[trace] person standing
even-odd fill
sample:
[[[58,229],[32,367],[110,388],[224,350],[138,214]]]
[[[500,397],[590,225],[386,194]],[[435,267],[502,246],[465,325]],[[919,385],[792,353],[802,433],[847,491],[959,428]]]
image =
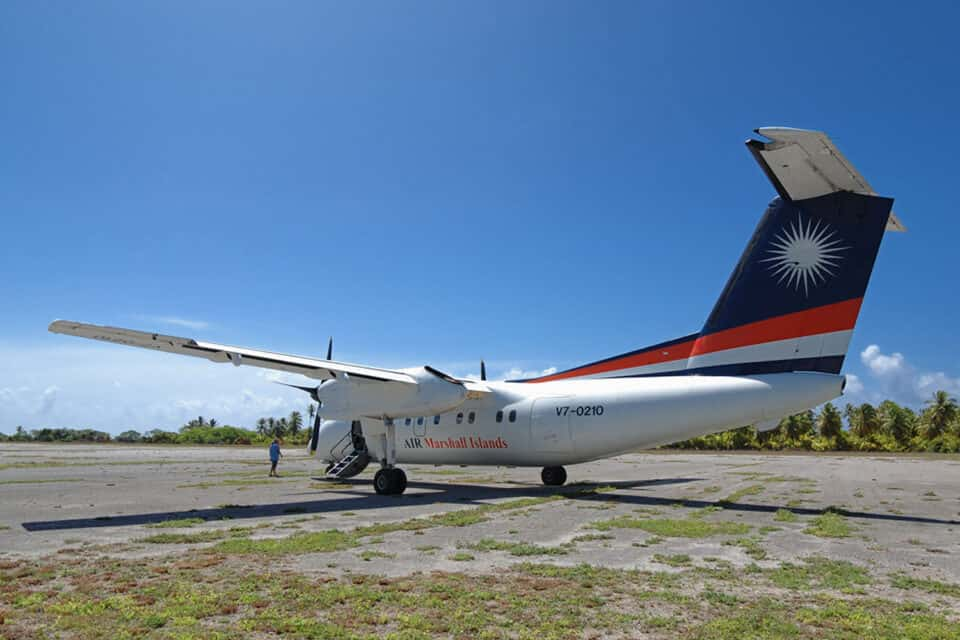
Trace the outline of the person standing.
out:
[[[269,455],[271,463],[270,477],[279,477],[277,471],[277,467],[279,460],[282,455],[278,439],[275,438],[269,448]]]

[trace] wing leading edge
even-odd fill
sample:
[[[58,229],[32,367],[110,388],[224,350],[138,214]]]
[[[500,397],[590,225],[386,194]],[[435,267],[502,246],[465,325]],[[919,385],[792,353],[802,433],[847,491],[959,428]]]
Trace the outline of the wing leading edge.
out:
[[[189,338],[62,320],[57,320],[48,326],[50,332],[177,354],[203,358],[218,363],[230,362],[237,366],[244,365],[294,373],[320,380],[335,378],[339,374],[343,374],[380,381],[413,384],[418,383],[411,375],[398,371],[252,349],[201,341]]]

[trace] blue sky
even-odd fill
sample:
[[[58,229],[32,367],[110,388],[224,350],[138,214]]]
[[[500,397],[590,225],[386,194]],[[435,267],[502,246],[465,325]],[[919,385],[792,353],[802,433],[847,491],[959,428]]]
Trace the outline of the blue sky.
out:
[[[679,2],[58,3],[0,2],[0,209],[4,239],[0,262],[0,432],[17,426],[174,427],[198,411],[237,424],[305,403],[258,373],[47,334],[49,320],[64,318],[156,330],[281,351],[320,355],[332,333],[336,358],[392,367],[428,363],[467,375],[486,357],[491,374],[562,368],[699,329],[773,191],[741,143],[756,126],[782,125],[825,130],[879,191],[896,198],[895,209],[911,231],[885,238],[846,366],[862,399],[887,395],[917,405],[933,385],[960,392],[956,248],[960,226],[952,200],[960,108],[955,27],[960,11],[949,3],[872,3],[866,12],[853,3]]]

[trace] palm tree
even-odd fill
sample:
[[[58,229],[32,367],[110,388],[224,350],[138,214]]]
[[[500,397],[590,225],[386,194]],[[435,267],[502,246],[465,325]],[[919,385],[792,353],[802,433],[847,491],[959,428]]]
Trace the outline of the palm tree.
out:
[[[211,418],[208,422],[208,426],[212,428],[216,426],[218,424],[217,423],[216,419]]]
[[[948,391],[938,390],[927,403],[921,418],[921,427],[924,437],[928,440],[933,440],[946,432],[960,412],[956,399],[949,395]]]
[[[261,418],[256,421],[257,432],[262,436],[266,436],[269,434],[267,421],[265,418]]]
[[[297,411],[292,411],[287,421],[288,429],[288,433],[292,436],[297,436],[303,425],[303,421],[302,414]]]
[[[282,417],[276,420],[272,418],[269,420],[273,421],[272,434],[275,438],[282,438],[286,434],[288,425],[286,418]]]
[[[817,421],[817,425],[820,435],[828,440],[835,440],[841,433],[843,426],[841,415],[834,405],[828,402],[823,407]]]
[[[845,413],[850,430],[860,438],[866,438],[879,431],[881,425],[879,416],[876,409],[870,403],[865,403],[859,406],[847,404],[845,409]]]
[[[308,406],[308,411],[307,411],[309,423],[312,425],[315,414],[316,409],[314,403],[309,403]]]
[[[915,429],[915,416],[911,410],[900,406],[892,400],[885,400],[880,404],[878,413],[882,430],[891,437],[901,447],[907,446],[914,435]]]

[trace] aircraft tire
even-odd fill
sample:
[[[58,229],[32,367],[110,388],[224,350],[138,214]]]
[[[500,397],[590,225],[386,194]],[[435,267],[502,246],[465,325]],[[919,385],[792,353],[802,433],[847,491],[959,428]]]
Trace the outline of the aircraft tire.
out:
[[[544,467],[541,473],[541,478],[544,485],[551,486],[561,486],[567,481],[567,474],[563,466],[555,466],[553,467]]]
[[[384,468],[377,471],[374,477],[373,483],[375,491],[378,495],[397,495],[401,494],[405,491],[407,484],[407,480],[405,472],[401,469],[397,468]]]
[[[395,495],[403,494],[407,486],[407,478],[405,472],[399,468],[395,468],[391,470],[394,472],[395,480]]]
[[[383,468],[377,471],[374,477],[373,483],[375,491],[378,495],[390,495],[393,485],[392,478],[393,480],[392,469]]]

